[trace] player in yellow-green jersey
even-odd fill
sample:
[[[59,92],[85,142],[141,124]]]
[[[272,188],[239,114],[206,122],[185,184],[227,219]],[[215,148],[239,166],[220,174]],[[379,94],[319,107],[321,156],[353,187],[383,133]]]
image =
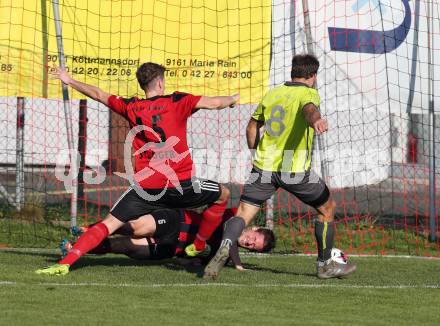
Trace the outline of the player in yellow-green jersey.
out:
[[[315,55],[295,55],[292,60],[291,80],[269,91],[264,97],[249,121],[246,132],[248,147],[255,152],[251,174],[244,187],[237,214],[226,223],[222,244],[205,269],[204,278],[216,278],[227,260],[231,246],[235,243],[245,227],[250,223],[258,212],[262,203],[271,197],[277,189],[281,188],[291,193],[303,202],[316,209],[319,219],[315,223],[315,234],[318,247],[317,274],[318,278],[327,278],[347,276],[356,270],[356,266],[348,263],[343,263],[332,258],[332,251],[334,235],[334,211],[336,204],[330,197],[330,192],[324,181],[311,171],[312,146],[314,133],[322,134],[328,130],[328,122],[322,118],[319,110],[320,98],[315,87],[319,63]],[[260,141],[259,132],[264,125],[264,132]]]
[[[264,125],[265,131],[263,136],[258,144],[253,162],[254,166],[265,171],[282,172],[303,173],[310,169],[313,137],[314,133],[313,127],[308,124],[302,109],[309,105],[318,108],[320,104],[320,99],[317,91],[305,84],[300,82],[286,82],[286,83],[273,89],[267,93],[252,116],[250,124],[248,128],[251,132],[255,125]],[[327,127],[324,119],[321,123],[323,130]]]

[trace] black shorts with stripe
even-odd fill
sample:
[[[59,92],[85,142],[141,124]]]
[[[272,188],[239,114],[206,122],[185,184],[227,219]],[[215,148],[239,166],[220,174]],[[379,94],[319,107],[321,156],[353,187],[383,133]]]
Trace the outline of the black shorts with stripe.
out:
[[[317,175],[311,171],[307,171],[303,173],[287,173],[266,171],[253,167],[251,174],[244,187],[240,201],[256,206],[260,206],[264,202],[271,197],[279,187],[294,195],[304,203],[314,208],[318,208],[327,202],[330,196],[329,190],[324,181]]]
[[[147,238],[149,249],[149,259],[156,260],[170,258],[174,257],[179,241],[179,235],[181,231],[181,228],[184,222],[184,211],[181,209],[161,209],[151,213],[156,223],[156,230],[154,236],[154,243],[151,239]]]
[[[182,193],[176,188],[160,189],[137,189],[133,187],[129,187],[113,206],[110,213],[122,222],[126,222],[130,221],[159,209],[170,208],[195,208],[211,204],[217,201],[221,194],[221,185],[214,181],[197,179],[180,181]],[[155,200],[149,199],[155,195]],[[149,196],[144,195],[144,190]]]

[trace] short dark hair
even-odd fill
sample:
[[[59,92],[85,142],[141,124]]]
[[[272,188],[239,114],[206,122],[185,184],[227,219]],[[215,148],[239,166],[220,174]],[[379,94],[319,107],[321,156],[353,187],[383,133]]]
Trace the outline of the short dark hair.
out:
[[[276,243],[276,241],[275,236],[273,231],[267,228],[263,228],[261,227],[256,230],[256,231],[264,236],[263,248],[262,248],[261,252],[269,252],[275,247]]]
[[[137,69],[136,74],[137,79],[141,88],[145,91],[149,88],[149,84],[157,78],[157,77],[164,78],[164,73],[166,69],[165,67],[159,64],[154,63],[150,62],[146,62],[148,63],[144,63]]]
[[[305,79],[311,78],[315,74],[317,74],[320,65],[318,59],[314,55],[306,54],[301,55],[295,55],[292,60],[291,78],[307,78]]]

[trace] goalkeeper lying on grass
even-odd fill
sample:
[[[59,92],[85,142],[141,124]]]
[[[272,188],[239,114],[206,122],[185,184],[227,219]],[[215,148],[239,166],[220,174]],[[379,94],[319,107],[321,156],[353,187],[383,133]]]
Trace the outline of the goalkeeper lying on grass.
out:
[[[101,254],[112,253],[123,254],[134,259],[143,260],[157,260],[175,257],[185,257],[184,248],[193,241],[197,233],[202,216],[194,211],[175,209],[164,209],[155,211],[150,214],[131,221],[125,224],[117,233],[126,236],[109,237],[104,240],[93,250],[88,253]],[[254,227],[245,229],[239,239],[237,246],[231,248],[230,257],[236,269],[243,270],[238,251],[238,246],[247,249],[251,251],[264,252],[270,251],[275,246],[275,239],[272,231],[265,228]],[[223,224],[236,213],[236,209],[228,209],[224,212],[222,223],[207,242],[214,250],[210,251],[215,252],[220,245],[223,231]],[[42,269],[35,271],[39,274],[54,275],[63,275],[69,273],[70,265],[57,264],[55,269]],[[66,255],[72,248],[72,243],[63,240],[62,249]],[[211,258],[207,255],[206,259]]]

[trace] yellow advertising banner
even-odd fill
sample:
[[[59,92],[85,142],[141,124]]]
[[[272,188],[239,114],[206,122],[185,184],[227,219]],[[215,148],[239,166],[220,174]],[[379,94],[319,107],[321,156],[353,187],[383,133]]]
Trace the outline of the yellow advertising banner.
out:
[[[60,0],[61,25],[66,67],[75,79],[97,86],[106,91],[123,96],[145,96],[137,84],[135,73],[140,63],[152,61],[166,66],[166,83],[167,93],[176,90],[202,95],[225,95],[241,92],[241,103],[257,103],[268,87],[271,43],[271,0],[128,0],[116,1]],[[52,2],[43,0],[33,1],[1,0],[0,8],[0,96],[15,96],[61,98],[60,82],[48,78],[48,69],[59,62]],[[72,91],[71,98],[85,97]]]

